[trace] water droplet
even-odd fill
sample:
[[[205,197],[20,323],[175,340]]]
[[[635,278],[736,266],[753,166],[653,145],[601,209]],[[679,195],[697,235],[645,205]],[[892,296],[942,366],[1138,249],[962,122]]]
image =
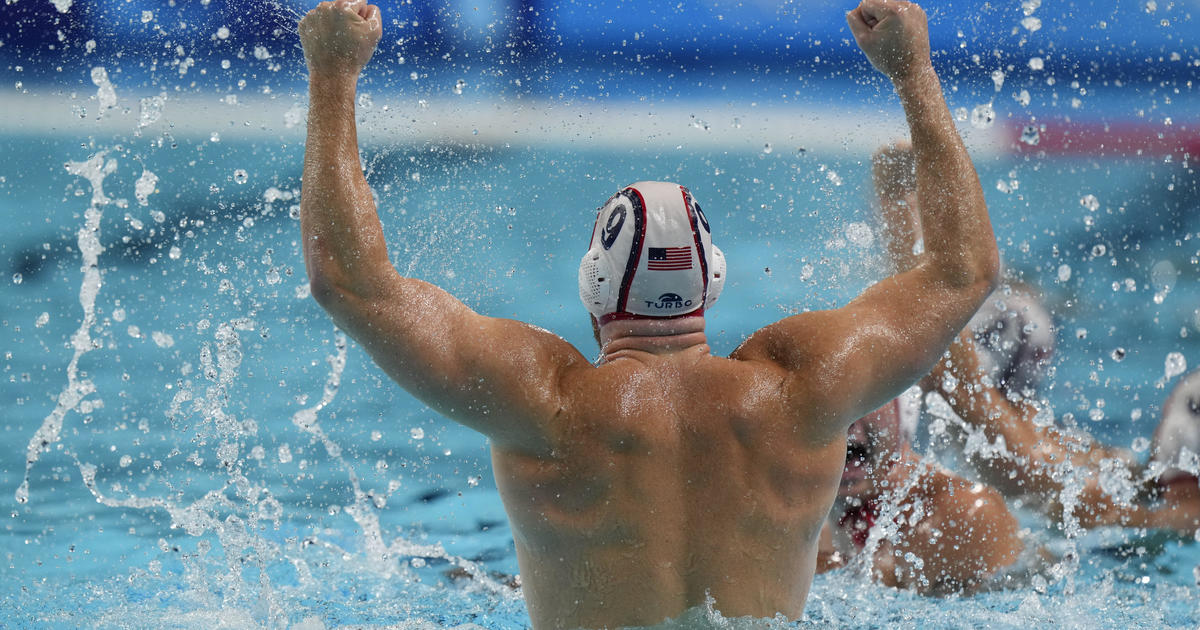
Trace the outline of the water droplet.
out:
[[[1166,355],[1164,363],[1164,378],[1167,380],[1184,373],[1187,369],[1187,362],[1183,354],[1179,352],[1171,352]]]
[[[1063,264],[1058,267],[1057,272],[1057,278],[1059,282],[1065,282],[1069,280],[1071,276],[1072,272],[1071,268],[1068,264]]]
[[[1003,85],[1005,78],[1005,74],[1002,70],[998,69],[993,71],[991,75],[996,91],[999,92]]]
[[[145,206],[148,205],[148,197],[155,192],[158,179],[157,175],[145,168],[142,174],[135,183],[135,197],[139,205]]]
[[[12,275],[12,280],[13,284],[19,285],[23,283],[23,275],[18,272]]]
[[[216,36],[219,40],[225,40],[229,38],[230,32],[228,28],[224,26],[222,26],[217,29]]]
[[[985,129],[991,127],[995,119],[995,113],[991,103],[987,103],[976,106],[971,113],[971,125],[976,128],[981,129]]]
[[[1021,26],[1031,32],[1034,32],[1038,30],[1042,27],[1042,23],[1039,18],[1032,16],[1027,16],[1021,20]]]
[[[473,488],[478,486],[482,478],[478,476],[469,476],[467,482],[469,487]]]
[[[1160,260],[1154,264],[1151,270],[1151,282],[1157,292],[1165,294],[1172,291],[1176,283],[1179,273],[1171,261],[1167,260]]]
[[[139,115],[138,128],[144,128],[156,122],[161,118],[166,99],[164,95],[159,95],[140,99],[139,104]]]
[[[1089,211],[1094,212],[1099,208],[1099,201],[1093,194],[1086,194],[1080,198],[1080,204]]]
[[[453,91],[456,95],[461,95],[468,82],[463,79],[458,79],[455,84]]]
[[[263,46],[255,46],[253,50],[254,57],[259,60],[266,60],[271,58],[271,53]]]
[[[1044,62],[1043,58],[1039,57],[1033,57],[1028,60],[1028,65],[1031,70],[1038,71],[1044,69]]]
[[[1104,256],[1107,250],[1105,244],[1097,244],[1092,247],[1091,253],[1093,257],[1099,257]]]
[[[128,455],[124,455],[120,457],[119,462],[120,467],[124,468],[130,466],[132,463],[132,457]]]
[[[177,246],[172,246],[168,252],[168,257],[173,260],[178,260],[181,256],[181,249]]]
[[[248,179],[248,173],[243,169],[236,169],[233,173],[233,180],[239,185],[247,183]]]
[[[42,312],[38,317],[35,322],[35,326],[40,328],[41,327],[48,323],[50,317],[48,312]]]
[[[424,438],[425,434],[422,428],[415,427],[410,430],[410,435],[412,439],[416,440],[420,440]]]
[[[1145,452],[1149,446],[1149,440],[1144,437],[1136,437],[1131,444],[1131,450],[1136,453]]]
[[[144,24],[151,22],[154,18],[153,12],[148,10],[143,10],[141,13],[141,22]]]
[[[416,71],[411,71],[409,77],[410,75],[410,79],[414,81],[418,79],[419,75]]]
[[[1087,338],[1088,332],[1086,328],[1081,327],[1076,329],[1075,334],[1078,339],[1082,340]]]
[[[211,142],[215,143],[220,142],[220,136],[219,132],[212,132],[210,136],[210,142]]]
[[[869,248],[873,245],[874,239],[873,233],[869,225],[859,222],[855,222],[847,225],[845,232],[847,240],[858,247],[865,248]]]
[[[764,146],[763,151],[764,154],[771,154],[773,151],[773,147],[770,143],[766,143]]]
[[[1111,358],[1116,362],[1120,362],[1124,360],[1126,356],[1126,351],[1123,347],[1119,347],[1114,349],[1111,353]]]
[[[959,107],[954,110],[954,116],[957,121],[963,122],[968,120],[969,114],[968,110],[964,107]]]
[[[1040,134],[1038,128],[1032,125],[1028,125],[1023,128],[1021,135],[1020,141],[1028,145],[1034,146],[1038,144],[1040,140]]]

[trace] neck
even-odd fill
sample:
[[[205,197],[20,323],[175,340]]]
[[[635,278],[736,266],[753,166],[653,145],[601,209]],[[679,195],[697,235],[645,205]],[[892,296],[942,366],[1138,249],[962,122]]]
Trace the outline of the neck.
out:
[[[708,353],[707,341],[704,331],[705,321],[702,315],[667,319],[636,318],[611,321],[600,327],[600,340],[603,356],[602,362],[610,362],[618,358],[634,356],[640,353],[659,355],[675,353],[692,349],[701,349]]]

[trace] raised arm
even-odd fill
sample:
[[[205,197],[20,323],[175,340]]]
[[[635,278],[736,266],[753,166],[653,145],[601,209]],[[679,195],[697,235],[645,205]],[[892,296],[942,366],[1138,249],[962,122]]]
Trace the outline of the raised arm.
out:
[[[301,227],[306,267],[314,297],[342,328],[357,340],[393,379],[442,414],[484,433],[502,446],[542,454],[553,448],[552,421],[561,410],[558,383],[566,369],[588,363],[573,347],[554,335],[519,322],[482,317],[439,288],[419,280],[401,277],[391,264],[377,210],[359,160],[354,112],[356,82],[381,35],[379,9],[360,0],[324,1],[300,22],[300,33],[310,74],[310,103],[301,206]]]
[[[891,79],[905,111],[911,136],[915,166],[915,180],[925,249],[910,269],[879,282],[842,309],[801,314],[764,328],[738,350],[748,357],[764,356],[792,371],[795,392],[817,422],[816,431],[842,432],[851,422],[886,402],[928,371],[992,289],[998,272],[998,254],[978,178],[944,101],[939,81],[931,64],[925,15],[917,5],[896,0],[865,0],[846,17],[855,38],[875,68]]]

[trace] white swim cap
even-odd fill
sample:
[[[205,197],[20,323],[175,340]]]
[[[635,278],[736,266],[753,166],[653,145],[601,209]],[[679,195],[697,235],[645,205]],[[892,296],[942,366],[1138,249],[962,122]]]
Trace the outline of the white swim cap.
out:
[[[1150,463],[1158,462],[1166,467],[1166,472],[1159,479],[1161,483],[1196,473],[1196,471],[1186,471],[1176,467],[1187,448],[1192,454],[1192,458],[1200,454],[1200,370],[1195,370],[1183,377],[1172,390],[1162,407],[1162,418],[1153,436],[1152,441]]]
[[[666,318],[700,314],[715,302],[723,287],[726,267],[723,253],[712,244],[708,221],[688,190],[677,184],[661,182],[638,182],[618,192],[599,209],[588,252],[581,261],[578,276],[580,298],[587,309],[602,325],[615,319],[638,317]]]
[[[1028,390],[1036,391],[1045,372],[1045,368],[1055,349],[1056,341],[1051,314],[1035,296],[1020,290],[1010,290],[1007,295],[1002,289],[993,293],[968,324],[981,350],[981,362],[1002,392],[1022,395]]]

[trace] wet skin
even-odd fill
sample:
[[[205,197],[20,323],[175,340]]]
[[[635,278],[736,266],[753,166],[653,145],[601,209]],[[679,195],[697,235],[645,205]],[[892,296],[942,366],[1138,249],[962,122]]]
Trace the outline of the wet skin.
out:
[[[880,541],[872,559],[873,576],[885,585],[911,589],[930,595],[971,592],[1000,570],[1014,563],[1024,547],[1016,519],[1008,510],[998,492],[982,484],[973,483],[924,462],[902,441],[896,405],[890,404],[854,423],[849,430],[843,476],[835,503],[822,539],[818,565],[819,572],[837,568],[862,551],[854,539],[862,540],[865,523],[856,518],[842,518],[848,511],[864,504],[890,502],[900,506],[895,519],[895,533]],[[920,506],[922,516],[913,523],[916,506]],[[903,492],[897,498],[888,492]]]
[[[561,337],[519,322],[480,315],[435,285],[399,274],[390,259],[375,203],[359,162],[354,109],[357,77],[379,40],[383,21],[377,9],[358,0],[320,4],[301,21],[300,33],[311,77],[300,228],[312,296],[392,379],[437,412],[490,438],[498,486],[509,514],[529,610],[535,628],[615,627],[658,623],[712,599],[723,615],[799,618],[812,577],[819,529],[834,499],[844,461],[846,429],[853,421],[896,395],[929,369],[993,288],[997,271],[997,250],[976,174],[954,125],[930,60],[925,15],[917,6],[894,0],[866,0],[847,17],[851,31],[872,64],[891,79],[909,121],[928,224],[939,226],[916,265],[875,285],[838,310],[804,312],[755,331],[728,359],[710,355],[700,317],[679,319],[677,329],[640,329],[647,319],[600,329],[606,360],[596,367]]]

